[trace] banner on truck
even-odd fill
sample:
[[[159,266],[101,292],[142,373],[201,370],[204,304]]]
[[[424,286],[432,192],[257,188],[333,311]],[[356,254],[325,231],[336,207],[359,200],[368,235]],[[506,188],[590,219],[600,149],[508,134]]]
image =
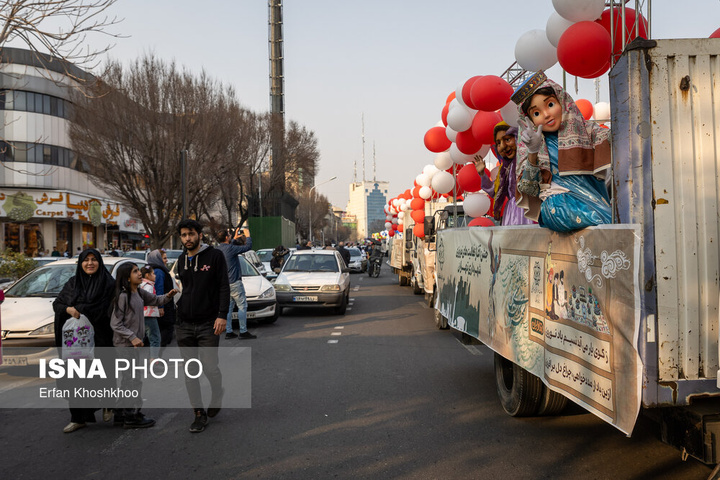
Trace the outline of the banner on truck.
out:
[[[639,254],[639,232],[635,227],[626,225],[609,225],[585,229],[572,234],[562,234],[538,227],[462,228],[439,231],[437,243],[438,308],[451,326],[480,340],[492,349],[540,378],[554,390],[559,391],[628,435],[632,432],[640,407],[642,364],[636,347],[639,333],[640,313],[638,282]]]

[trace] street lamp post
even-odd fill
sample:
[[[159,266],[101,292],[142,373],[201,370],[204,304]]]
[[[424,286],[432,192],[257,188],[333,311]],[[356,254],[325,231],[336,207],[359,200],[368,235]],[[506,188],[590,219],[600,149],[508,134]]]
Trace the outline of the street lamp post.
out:
[[[313,239],[312,236],[312,226],[311,228],[312,220],[312,194],[314,189],[320,186],[336,179],[338,177],[334,176],[326,181],[311,187],[309,195],[310,196],[309,201],[309,220],[308,218],[309,226],[308,238],[311,243]]]

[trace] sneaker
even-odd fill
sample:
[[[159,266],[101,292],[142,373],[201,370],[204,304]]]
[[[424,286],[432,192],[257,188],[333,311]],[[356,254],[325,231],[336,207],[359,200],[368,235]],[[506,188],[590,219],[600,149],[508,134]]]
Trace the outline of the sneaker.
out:
[[[104,422],[110,422],[113,418],[114,414],[112,409],[107,408],[103,408],[102,413],[103,411],[102,417]]]
[[[224,394],[224,388],[222,388],[220,392],[220,396],[217,400],[213,398],[210,403],[210,406],[207,411],[207,416],[211,418],[217,416],[221,409],[222,401]]]
[[[141,413],[138,412],[131,416],[126,416],[123,425],[123,429],[144,428],[152,427],[155,423],[155,420],[147,418]]]
[[[63,428],[63,432],[66,433],[71,433],[79,429],[86,427],[86,423],[84,423],[70,422],[68,425]]]
[[[245,332],[238,335],[238,338],[242,340],[243,339],[253,339],[257,338],[257,336],[252,334],[248,331]]]
[[[208,422],[206,413],[203,411],[196,411],[195,414],[195,419],[191,425],[189,431],[192,433],[198,433],[203,431]]]
[[[236,333],[232,332],[228,333],[226,333],[225,338],[226,339],[231,339],[238,338],[238,335]]]

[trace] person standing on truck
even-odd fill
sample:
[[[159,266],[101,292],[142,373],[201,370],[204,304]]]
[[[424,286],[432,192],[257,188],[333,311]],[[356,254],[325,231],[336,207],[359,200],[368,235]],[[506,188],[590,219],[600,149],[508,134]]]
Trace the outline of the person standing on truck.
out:
[[[495,182],[494,202],[493,215],[496,221],[501,221],[501,225],[522,225],[536,223],[529,219],[525,218],[523,209],[517,206],[515,195],[517,185],[516,172],[516,159],[517,147],[516,140],[518,129],[510,126],[503,121],[498,123],[494,128],[494,135],[495,143],[491,147],[495,156],[499,159],[498,172]]]
[[[612,223],[608,191],[603,180],[610,165],[609,131],[592,122],[586,122],[572,98],[556,83],[548,79],[543,72],[539,71],[518,88],[511,98],[519,107],[520,141],[518,145],[517,187],[516,198],[518,205],[525,210],[525,217],[537,221],[542,226],[555,231],[568,232],[595,225]]]

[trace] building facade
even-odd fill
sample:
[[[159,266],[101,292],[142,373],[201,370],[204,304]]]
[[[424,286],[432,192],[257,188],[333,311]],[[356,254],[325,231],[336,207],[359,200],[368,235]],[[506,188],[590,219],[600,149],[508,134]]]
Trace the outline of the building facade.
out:
[[[143,225],[122,206],[90,181],[85,163],[73,152],[69,136],[72,91],[78,86],[74,78],[90,78],[88,74],[72,66],[63,66],[60,60],[54,59],[44,67],[29,50],[3,48],[0,60],[0,107],[3,117],[0,133],[0,250],[8,249],[34,256],[57,247],[60,252],[76,253],[78,248],[93,247],[102,249],[111,244],[117,247],[137,248],[145,241]]]
[[[372,232],[371,230],[373,223],[385,221],[386,215],[384,211],[384,207],[387,201],[389,186],[389,182],[379,181],[352,182],[349,187],[349,199],[346,210],[346,216],[342,219],[345,225],[345,218],[350,218],[354,217],[358,239],[363,239],[369,236]]]

